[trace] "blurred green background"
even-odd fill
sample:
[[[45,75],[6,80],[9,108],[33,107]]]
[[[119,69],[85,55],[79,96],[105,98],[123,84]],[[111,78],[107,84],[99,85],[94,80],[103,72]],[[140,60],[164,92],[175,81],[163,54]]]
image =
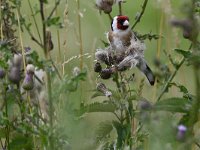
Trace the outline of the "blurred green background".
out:
[[[90,99],[93,93],[92,91],[96,86],[96,80],[97,74],[93,71],[94,59],[94,55],[96,48],[105,47],[101,40],[106,40],[105,33],[110,30],[110,21],[107,15],[103,13],[99,15],[99,11],[95,7],[95,0],[80,0],[81,26],[83,43],[83,53],[89,55],[83,56],[84,66],[87,70],[87,79],[81,83],[78,92],[67,95],[63,101],[67,101],[67,103],[62,110],[58,111],[60,121],[65,127],[64,133],[68,134],[69,142],[74,150],[86,150],[95,149],[94,136],[95,130],[100,122],[114,118],[114,116],[106,113],[105,114],[101,113],[89,114],[80,120],[74,120],[73,114],[70,111],[70,107],[78,108],[82,101],[89,103],[96,101],[103,101],[100,99]],[[160,35],[163,37],[158,40],[151,39],[151,41],[147,40],[145,41],[146,45],[145,58],[154,72],[157,69],[153,63],[156,58],[160,59],[160,61],[168,66],[173,72],[173,68],[163,50],[166,50],[168,54],[172,55],[173,59],[180,61],[181,56],[176,54],[173,50],[175,48],[179,48],[187,50],[189,46],[188,42],[182,38],[182,34],[180,29],[175,29],[170,26],[170,20],[173,18],[184,18],[182,11],[182,1],[166,0],[150,0],[148,3],[144,14],[140,22],[134,30],[141,34],[151,33]],[[51,55],[62,74],[63,72],[62,64],[74,56],[79,55],[80,43],[79,43],[77,0],[61,0],[61,4],[58,8],[57,13],[63,26],[62,28],[55,26],[48,29],[52,32],[52,36],[54,45],[54,49],[51,53]],[[135,73],[135,82],[133,88],[137,89],[142,78],[145,78],[145,85],[143,91],[142,96],[153,102],[160,91],[156,86],[151,87],[145,77],[136,68],[129,71],[131,73]],[[123,5],[123,14],[129,16],[131,24],[133,24],[137,13],[141,11],[141,7],[143,2],[142,0],[127,0]],[[186,86],[191,93],[193,93],[193,80],[191,80],[192,74],[192,70],[187,67],[182,67],[174,80],[181,83]],[[32,24],[31,30],[33,31],[35,37],[38,37],[33,21],[32,15],[27,1],[23,1],[23,6],[21,11],[25,18],[31,22]],[[29,46],[38,52],[43,58],[43,52],[30,38],[26,32],[23,32],[23,42],[24,46]],[[80,59],[76,58],[65,64],[64,72],[71,75],[72,69],[80,64]],[[49,0],[49,2],[46,6],[45,12],[48,14],[54,6],[55,0]],[[164,96],[180,95],[179,91],[175,88],[171,88],[169,93]],[[39,6],[38,1],[31,0],[31,5],[37,10]],[[118,15],[118,8],[116,4],[111,14],[113,16]],[[36,17],[41,33],[41,24],[39,12]],[[60,38],[60,46],[61,54],[59,53],[58,34]],[[112,84],[109,84],[109,88],[113,89]],[[111,83],[110,81],[106,81],[105,83]]]

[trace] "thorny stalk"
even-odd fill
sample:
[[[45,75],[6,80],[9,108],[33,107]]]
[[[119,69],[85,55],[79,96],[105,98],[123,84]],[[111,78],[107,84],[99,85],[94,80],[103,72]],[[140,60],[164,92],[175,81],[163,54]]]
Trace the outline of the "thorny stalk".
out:
[[[33,17],[33,19],[37,32],[38,35],[40,40],[40,43],[42,43],[41,35],[40,34],[38,24],[36,23],[36,19],[34,14],[32,6],[30,2],[30,0],[28,0],[28,4],[30,8],[32,17]],[[29,34],[30,34],[30,33],[29,32]]]
[[[140,21],[145,11],[148,1],[149,0],[144,0],[144,2],[142,6],[142,10],[139,15],[137,19],[131,28],[133,30],[135,27]]]

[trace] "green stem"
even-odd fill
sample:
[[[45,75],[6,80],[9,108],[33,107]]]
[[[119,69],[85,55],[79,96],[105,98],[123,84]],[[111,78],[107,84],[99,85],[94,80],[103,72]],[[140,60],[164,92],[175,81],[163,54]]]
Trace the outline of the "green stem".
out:
[[[31,12],[33,19],[37,32],[38,35],[40,40],[40,43],[42,43],[42,41],[41,36],[39,30],[37,22],[36,24],[36,19],[34,14],[33,9],[31,5],[30,0],[28,0],[28,2]]]
[[[135,22],[131,28],[133,30],[135,27],[140,21],[145,11],[148,1],[149,0],[145,0],[142,6],[142,12],[141,10],[140,14]]]
[[[169,85],[172,81],[176,75],[180,68],[183,64],[185,62],[185,58],[183,57],[177,66],[176,70],[173,72],[165,84],[161,92],[156,101],[159,101],[162,97],[166,91]]]
[[[172,81],[176,75],[180,68],[183,64],[185,62],[185,58],[183,57],[180,61],[178,65],[176,66],[176,70],[173,72],[167,81],[162,89],[162,90],[156,101],[159,101],[162,97],[166,91],[169,86],[169,85]],[[192,44],[190,44],[189,49],[190,51],[192,47]]]
[[[122,15],[122,7],[121,3],[123,2],[119,2],[118,6],[119,4],[119,15]]]

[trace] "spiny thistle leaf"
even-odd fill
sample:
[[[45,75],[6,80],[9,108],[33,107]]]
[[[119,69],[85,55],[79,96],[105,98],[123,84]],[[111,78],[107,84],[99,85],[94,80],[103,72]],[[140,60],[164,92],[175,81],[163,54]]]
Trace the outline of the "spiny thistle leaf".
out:
[[[96,91],[91,97],[92,99],[100,96],[105,96],[102,92]]]
[[[174,49],[176,52],[182,55],[186,58],[189,58],[191,56],[191,52],[190,51],[186,51],[181,49]]]
[[[163,111],[178,112],[183,113],[187,113],[191,107],[191,101],[187,99],[183,98],[173,97],[174,98],[169,98],[158,102],[154,105],[154,109],[159,111],[159,110]]]

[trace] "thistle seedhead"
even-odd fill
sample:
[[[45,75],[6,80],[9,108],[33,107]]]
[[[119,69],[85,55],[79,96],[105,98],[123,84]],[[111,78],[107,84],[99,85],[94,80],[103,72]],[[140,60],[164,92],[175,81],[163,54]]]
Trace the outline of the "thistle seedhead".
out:
[[[97,87],[97,90],[101,92],[107,97],[108,97],[112,96],[112,93],[106,88],[105,84],[101,83],[98,83],[96,89]]]
[[[103,79],[109,79],[113,73],[112,69],[110,68],[106,68],[108,69],[102,69],[102,71],[100,73],[100,77]]]
[[[102,70],[101,64],[98,62],[96,64],[95,62],[94,71],[97,72],[101,72]]]
[[[100,12],[103,11],[104,11],[104,13],[108,14],[112,12],[112,5],[114,4],[114,0],[96,0],[96,6],[99,10]]]
[[[95,54],[95,57],[97,61],[104,63],[108,65],[110,65],[111,64],[109,60],[109,58],[108,51],[100,49],[99,48]]]

